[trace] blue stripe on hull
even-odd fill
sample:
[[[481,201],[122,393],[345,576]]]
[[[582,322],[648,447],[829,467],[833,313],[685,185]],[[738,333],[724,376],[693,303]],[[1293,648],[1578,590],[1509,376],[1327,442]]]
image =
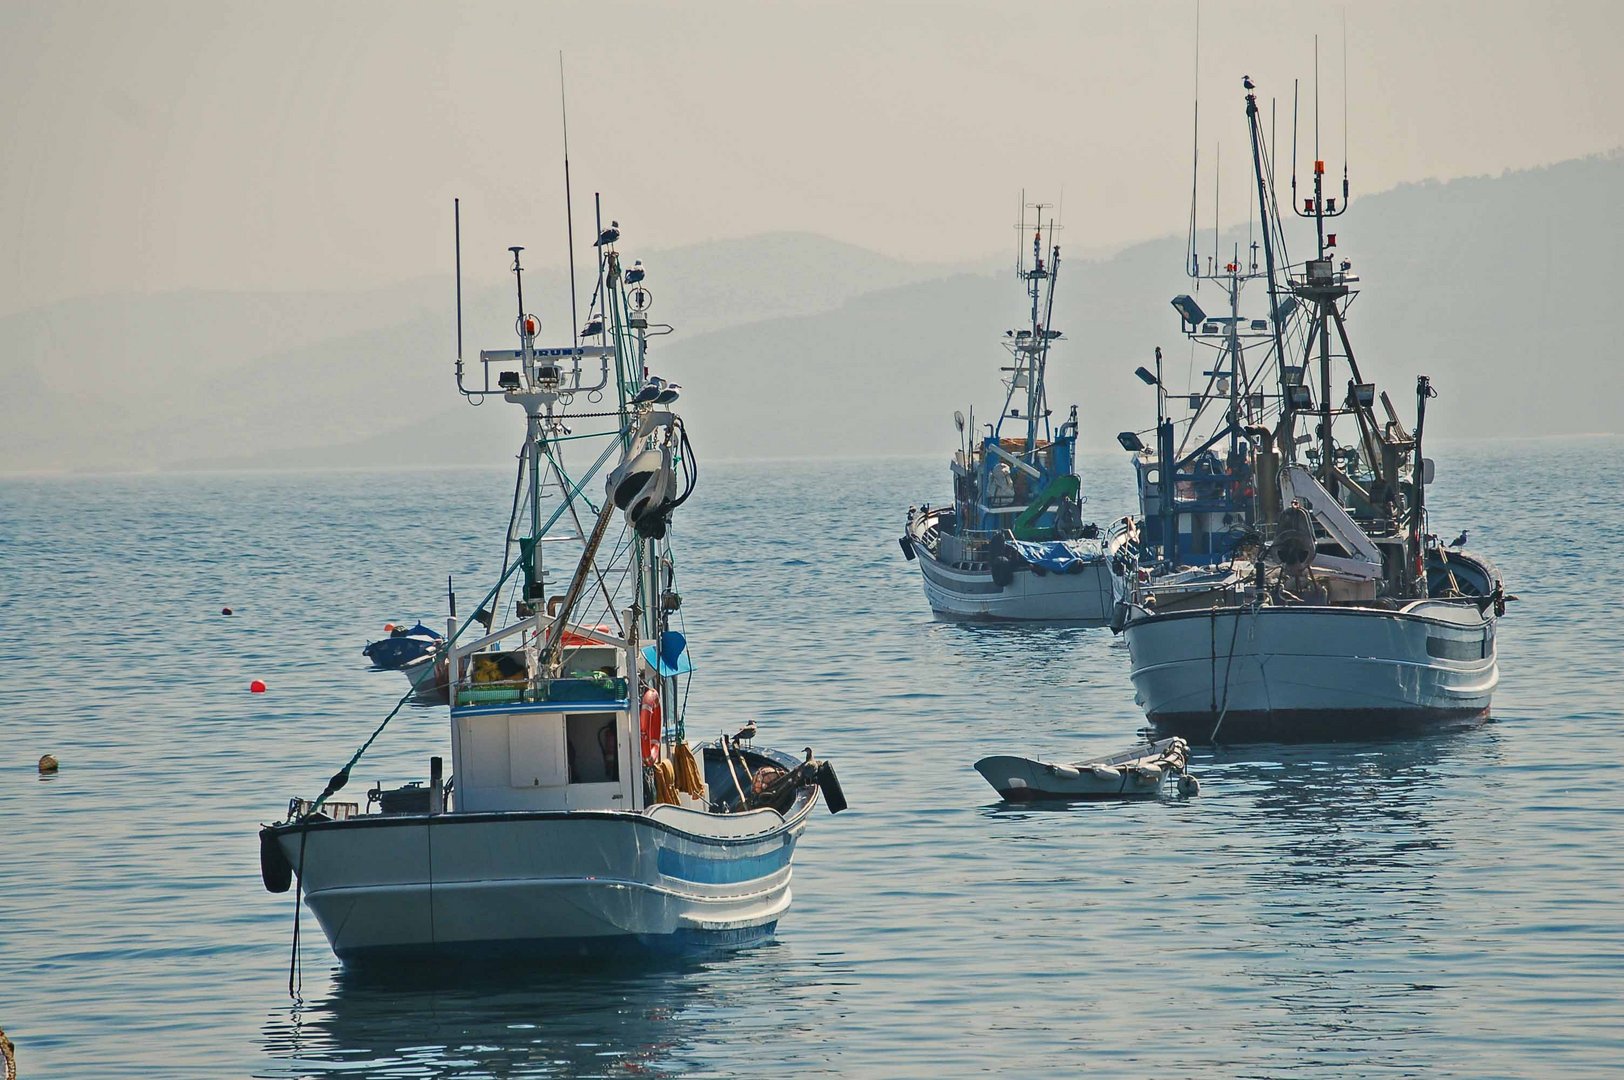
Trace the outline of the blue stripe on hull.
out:
[[[395,967],[431,961],[444,964],[474,964],[497,967],[514,964],[567,966],[581,961],[615,958],[681,957],[750,947],[771,939],[776,929],[776,922],[730,930],[683,929],[667,935],[621,935],[578,938],[545,938],[510,940],[465,941],[384,946],[345,950],[337,954],[346,967]]]
[[[747,857],[717,858],[689,854],[672,847],[661,847],[658,853],[657,866],[660,874],[673,879],[702,884],[732,884],[766,878],[786,867],[790,862],[793,846],[787,837],[781,847],[765,854]]]

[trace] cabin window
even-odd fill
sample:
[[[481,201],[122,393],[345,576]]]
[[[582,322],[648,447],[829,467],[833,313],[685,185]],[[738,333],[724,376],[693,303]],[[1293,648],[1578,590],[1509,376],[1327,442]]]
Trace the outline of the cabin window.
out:
[[[598,783],[617,782],[619,777],[617,717],[615,713],[569,714],[566,719],[567,751],[570,783]]]

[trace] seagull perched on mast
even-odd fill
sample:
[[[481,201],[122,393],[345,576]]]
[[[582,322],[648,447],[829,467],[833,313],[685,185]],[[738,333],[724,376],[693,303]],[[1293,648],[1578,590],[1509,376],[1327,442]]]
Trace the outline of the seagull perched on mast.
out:
[[[1251,90],[1255,89],[1255,85],[1248,74],[1247,76],[1243,76],[1243,87],[1246,89]]]
[[[602,316],[591,316],[585,327],[581,330],[580,335],[583,338],[598,334],[602,332],[604,327],[604,322]]]
[[[1462,548],[1467,541],[1468,532],[1464,530],[1447,546],[1450,548]]]
[[[643,404],[655,401],[665,386],[664,380],[657,377],[650,377],[644,386],[631,399],[632,404]]]
[[[674,382],[665,384],[659,392],[655,399],[655,403],[662,405],[669,404],[675,401],[679,397],[680,385]]]
[[[641,282],[645,275],[645,270],[640,260],[636,260],[631,268],[626,271],[624,279],[627,284],[635,284]]]
[[[612,220],[609,227],[603,230],[593,246],[604,246],[612,244],[619,238],[620,234],[618,222]]]

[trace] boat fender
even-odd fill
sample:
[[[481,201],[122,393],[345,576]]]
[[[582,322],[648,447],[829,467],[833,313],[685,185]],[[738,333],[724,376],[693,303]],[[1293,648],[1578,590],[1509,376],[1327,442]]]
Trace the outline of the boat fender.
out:
[[[830,812],[837,814],[847,809],[848,804],[832,764],[825,760],[818,765],[816,775],[817,782]]]
[[[642,756],[645,763],[653,763],[659,759],[662,730],[662,714],[659,691],[651,687],[644,692],[641,699],[640,718]]]
[[[1180,776],[1178,780],[1178,793],[1185,797],[1194,797],[1200,794],[1200,784],[1198,779],[1193,775],[1187,773]]]
[[[1091,772],[1094,777],[1102,781],[1109,781],[1113,782],[1121,779],[1121,773],[1117,768],[1110,766],[1099,765],[1091,767]]]
[[[1063,765],[1052,764],[1047,767],[1051,773],[1056,776],[1065,779],[1070,780],[1079,778],[1081,774],[1077,769]]]
[[[1134,772],[1140,779],[1153,782],[1161,779],[1163,775],[1163,770],[1159,765],[1151,764],[1146,764],[1135,767]]]
[[[1001,589],[1006,587],[1012,582],[1014,574],[1013,561],[1006,555],[1000,553],[992,557],[990,561],[990,570],[993,583]]]
[[[904,535],[897,540],[906,561],[914,561],[915,555],[913,542],[909,536]]]
[[[279,894],[288,891],[292,883],[293,868],[280,847],[274,831],[268,828],[262,828],[260,835],[260,865],[263,883],[268,892]]]

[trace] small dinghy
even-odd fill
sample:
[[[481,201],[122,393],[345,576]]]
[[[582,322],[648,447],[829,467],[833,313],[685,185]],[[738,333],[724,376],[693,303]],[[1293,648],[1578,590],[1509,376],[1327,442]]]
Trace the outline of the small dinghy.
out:
[[[442,639],[442,635],[424,625],[419,621],[415,626],[391,625],[387,627],[388,637],[370,643],[363,649],[363,653],[378,669],[397,670],[434,650]]]
[[[1199,793],[1199,781],[1187,771],[1188,746],[1184,739],[1175,737],[1137,746],[1109,756],[1064,764],[1006,755],[989,756],[974,763],[977,770],[1006,801],[1147,799],[1157,797],[1171,779],[1180,795],[1191,796]]]

